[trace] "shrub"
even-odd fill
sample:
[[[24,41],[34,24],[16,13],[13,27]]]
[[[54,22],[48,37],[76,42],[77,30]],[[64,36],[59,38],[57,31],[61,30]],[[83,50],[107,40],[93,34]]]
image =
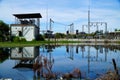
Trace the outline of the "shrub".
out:
[[[33,39],[32,42],[35,42],[37,40]]]
[[[20,40],[20,38],[18,37],[14,37],[13,40],[15,42],[19,42]]]
[[[0,37],[0,43],[2,41],[2,37]]]
[[[13,40],[13,42],[26,42],[26,39],[24,38],[18,37],[14,37]]]
[[[20,41],[21,42],[26,42],[26,39],[25,38],[21,38]]]
[[[36,40],[39,41],[44,41],[45,40],[43,36],[44,35],[39,34],[39,35]]]

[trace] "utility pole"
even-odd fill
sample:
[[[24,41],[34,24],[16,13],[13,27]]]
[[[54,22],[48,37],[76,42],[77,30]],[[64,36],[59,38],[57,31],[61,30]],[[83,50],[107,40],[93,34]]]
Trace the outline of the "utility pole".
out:
[[[52,31],[52,27],[51,26],[53,25],[51,24],[55,22],[50,18],[50,25],[49,30]]]
[[[74,24],[73,23],[69,25],[70,27],[70,34],[74,34]]]
[[[70,34],[72,37],[73,39],[74,29],[74,24],[73,23],[69,25],[70,27]]]
[[[90,0],[89,0],[88,5],[88,34],[90,34]]]
[[[82,32],[84,32],[84,25],[82,25]]]
[[[105,33],[107,33],[107,23],[105,21]]]
[[[54,23],[54,22],[50,17],[50,24],[48,32],[47,31],[49,39],[48,38],[49,42],[53,31],[52,30],[52,23]]]
[[[46,32],[48,29],[48,3],[46,6]]]

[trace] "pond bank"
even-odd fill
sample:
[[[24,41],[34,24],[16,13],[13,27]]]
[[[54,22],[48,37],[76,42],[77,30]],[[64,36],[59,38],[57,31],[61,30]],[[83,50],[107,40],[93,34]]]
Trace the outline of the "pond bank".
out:
[[[96,80],[120,80],[120,75],[118,75],[114,72],[110,71],[105,74],[101,76],[100,77],[95,79]]]
[[[54,40],[51,39],[50,41],[45,40],[47,41],[35,41],[21,42],[0,42],[0,47],[16,47],[31,46],[39,46],[45,44],[54,44],[58,45],[56,44],[60,45],[63,44],[61,45],[66,45],[70,44],[70,45],[74,44],[75,45],[80,45],[78,44],[83,45],[89,45],[87,44],[92,45],[119,45],[120,41],[118,40],[110,40],[104,41],[106,40],[96,39],[97,40],[93,39],[67,39],[69,40],[63,39],[56,40],[52,39]]]
[[[118,39],[50,39],[50,41],[72,41],[81,42],[86,43],[84,42],[93,43],[115,43],[120,42],[120,40]],[[45,40],[48,41],[48,39]]]

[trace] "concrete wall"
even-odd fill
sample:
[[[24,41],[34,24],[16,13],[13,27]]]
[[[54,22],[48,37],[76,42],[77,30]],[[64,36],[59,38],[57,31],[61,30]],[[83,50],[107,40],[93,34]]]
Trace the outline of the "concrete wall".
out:
[[[33,25],[11,25],[11,36],[19,36],[19,31],[23,32],[22,33],[22,36],[19,37],[23,37],[28,41],[32,41],[33,39],[37,39],[36,38],[39,33],[39,28]]]

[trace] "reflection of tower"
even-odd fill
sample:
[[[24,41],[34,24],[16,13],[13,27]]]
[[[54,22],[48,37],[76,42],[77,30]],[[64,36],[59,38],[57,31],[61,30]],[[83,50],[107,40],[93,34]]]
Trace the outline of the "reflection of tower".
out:
[[[76,51],[77,55],[79,52],[78,49],[79,51],[79,46],[77,44],[76,46]]]
[[[52,67],[54,63],[54,59],[51,52],[48,53],[49,55],[48,61],[49,59],[48,65],[51,72],[52,68]]]
[[[53,50],[52,50],[54,47],[54,45],[52,45],[48,44],[47,47],[48,57],[47,55],[48,62],[48,66],[50,70],[51,71],[54,61],[54,59],[52,53]]]
[[[100,53],[103,53],[103,48],[104,47],[100,46]]]
[[[69,53],[69,47],[70,46],[66,45],[66,52]]]
[[[107,58],[108,48],[105,47],[105,52],[104,50],[105,54],[105,61],[107,61]]]
[[[98,48],[96,48],[96,62],[98,59]]]
[[[88,74],[90,71],[90,46],[88,46]]]
[[[71,46],[66,46],[66,51],[69,55],[68,59],[69,58],[73,60],[74,56],[74,49],[73,45],[69,45]]]
[[[73,60],[74,58],[74,50],[73,46],[70,46],[70,57],[69,58]]]
[[[81,45],[82,57],[83,59],[84,57],[85,48],[84,45]]]
[[[103,46],[97,45],[94,46],[96,50],[96,56],[94,58],[96,59],[94,60],[98,62],[101,61],[105,61],[106,63],[107,59],[107,55],[108,51],[107,53],[108,50],[105,46],[103,49]],[[102,53],[104,54],[99,54]]]

